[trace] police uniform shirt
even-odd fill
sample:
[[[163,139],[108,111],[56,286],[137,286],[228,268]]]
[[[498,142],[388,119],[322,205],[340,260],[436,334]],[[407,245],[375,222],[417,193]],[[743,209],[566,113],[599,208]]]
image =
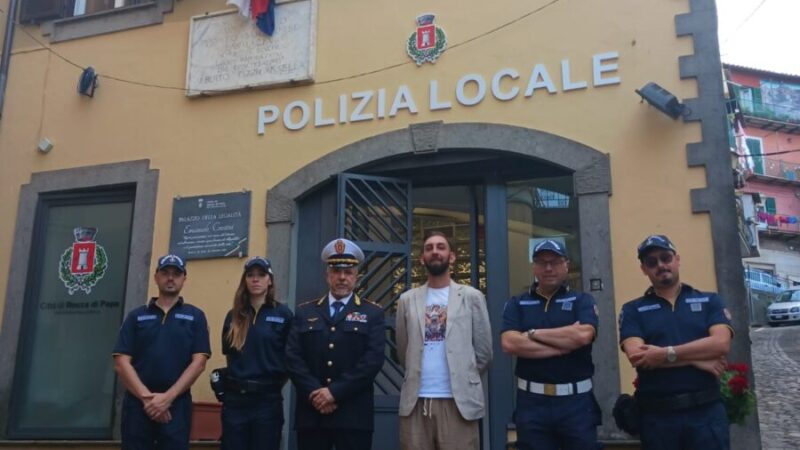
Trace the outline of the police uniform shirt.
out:
[[[232,314],[229,310],[224,321],[222,336],[222,348],[227,360],[228,375],[241,380],[274,381],[282,383],[288,378],[286,366],[285,347],[294,315],[286,305],[278,304],[272,307],[265,304],[260,306],[257,312],[250,306],[253,320],[248,330],[244,345],[240,351],[231,346],[227,337],[231,326]]]
[[[662,347],[675,346],[703,338],[708,337],[710,328],[715,325],[725,325],[733,331],[723,301],[717,294],[699,291],[686,284],[682,284],[680,292],[674,306],[667,300],[656,295],[652,287],[647,290],[643,296],[627,303],[623,306],[619,319],[620,343],[631,338],[642,338],[645,343]],[[682,367],[642,370],[638,370],[639,382],[637,390],[640,395],[651,396],[661,396],[718,388],[718,381],[712,374],[691,366]]]
[[[588,294],[570,290],[566,285],[560,287],[550,300],[536,293],[534,285],[527,293],[509,299],[504,308],[502,332],[511,330],[524,332],[532,328],[537,329],[557,328],[571,325],[576,323],[592,325],[597,330],[599,321],[594,298]],[[540,359],[518,358],[515,372],[517,376],[523,379],[540,383],[568,383],[581,381],[593,377],[594,369],[591,354],[592,345],[590,344],[567,354]]]
[[[152,392],[164,392],[176,382],[190,363],[194,354],[203,354],[209,357],[211,353],[207,321],[203,312],[198,308],[187,303],[181,298],[165,313],[156,303],[156,298],[152,298],[147,305],[140,306],[129,313],[122,325],[112,355],[122,354],[131,356],[132,365],[143,384]]]

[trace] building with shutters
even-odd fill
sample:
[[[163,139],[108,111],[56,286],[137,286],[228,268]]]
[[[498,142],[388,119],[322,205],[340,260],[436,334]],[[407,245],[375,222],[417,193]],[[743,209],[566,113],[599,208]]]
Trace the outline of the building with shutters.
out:
[[[730,101],[731,142],[737,167],[743,182],[737,195],[741,206],[745,246],[744,259],[747,292],[752,304],[753,323],[764,323],[764,309],[775,292],[800,283],[800,75],[786,74],[733,65],[724,65]]]

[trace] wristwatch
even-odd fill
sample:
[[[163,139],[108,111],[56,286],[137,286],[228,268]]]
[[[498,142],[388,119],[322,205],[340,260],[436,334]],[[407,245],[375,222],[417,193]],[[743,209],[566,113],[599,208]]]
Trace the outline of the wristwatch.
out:
[[[669,363],[673,363],[677,361],[677,354],[675,348],[672,346],[668,346],[667,349],[667,360]]]
[[[528,338],[533,341],[534,339],[534,335],[537,330],[538,329],[532,328],[528,330],[527,331],[526,333]]]

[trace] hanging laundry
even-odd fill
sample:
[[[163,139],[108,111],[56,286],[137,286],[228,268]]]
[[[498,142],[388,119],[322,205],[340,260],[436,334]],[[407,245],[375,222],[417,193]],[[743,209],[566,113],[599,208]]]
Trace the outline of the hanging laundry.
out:
[[[775,215],[767,213],[767,224],[770,226],[776,226],[778,225],[778,221]]]
[[[798,222],[798,217],[796,216],[788,216],[788,223],[791,224],[797,224]]]
[[[776,217],[780,223],[787,224],[789,223],[788,216],[780,215],[776,215]]]
[[[769,214],[767,212],[763,211],[758,211],[757,214],[757,218],[759,222],[767,222]]]

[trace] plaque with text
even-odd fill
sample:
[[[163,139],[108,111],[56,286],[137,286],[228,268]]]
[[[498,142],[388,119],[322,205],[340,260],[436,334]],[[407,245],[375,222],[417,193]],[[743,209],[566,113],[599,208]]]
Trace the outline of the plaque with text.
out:
[[[209,95],[251,88],[265,88],[292,84],[313,82],[316,39],[316,0],[279,1],[275,7],[275,30],[272,36],[266,35],[257,28],[253,21],[243,17],[233,10],[193,17],[191,22],[186,82],[187,96]]]
[[[251,192],[243,192],[176,198],[174,199],[170,245],[170,253],[181,256],[188,260],[227,257],[241,257],[248,254],[248,248]]]

